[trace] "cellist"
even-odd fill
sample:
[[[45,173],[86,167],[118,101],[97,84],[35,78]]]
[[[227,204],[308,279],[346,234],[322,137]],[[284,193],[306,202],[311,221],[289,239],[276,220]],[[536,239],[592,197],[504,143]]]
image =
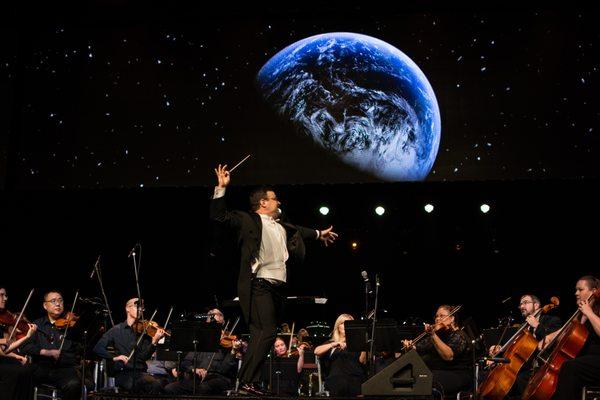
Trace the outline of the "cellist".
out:
[[[575,358],[564,361],[559,373],[556,390],[551,400],[571,400],[581,397],[582,388],[587,385],[600,383],[600,299],[594,296],[600,288],[600,282],[596,277],[588,275],[582,277],[577,281],[575,294],[581,317],[580,321],[587,329],[588,335],[584,346]],[[547,345],[560,332],[557,332],[548,336],[542,346]]]
[[[525,294],[521,296],[519,304],[519,310],[535,339],[539,341],[551,333],[560,329],[562,325],[561,319],[554,315],[538,313],[541,307],[541,302],[539,298],[532,294]],[[521,368],[511,389],[507,397],[511,398],[520,399],[521,395],[525,389],[532,374],[532,359],[536,357],[531,357]],[[490,355],[495,356],[500,347],[499,345],[490,347]],[[537,312],[538,316],[534,316]]]

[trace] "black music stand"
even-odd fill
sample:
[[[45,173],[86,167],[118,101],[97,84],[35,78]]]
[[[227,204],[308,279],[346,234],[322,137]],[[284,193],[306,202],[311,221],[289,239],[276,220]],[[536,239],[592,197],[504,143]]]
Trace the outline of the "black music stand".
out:
[[[374,353],[385,351],[388,352],[400,352],[403,346],[401,340],[401,333],[396,321],[390,319],[386,320],[381,320],[376,322],[375,333]],[[344,322],[344,326],[346,335],[346,341],[348,350],[354,352],[368,351],[370,342],[369,335],[371,328],[371,322],[365,321],[350,320]]]
[[[215,352],[219,349],[221,334],[221,325],[214,323],[209,323],[202,321],[186,321],[182,322],[173,322],[171,332],[170,350],[178,353],[178,370],[181,362],[181,353],[194,352],[193,363],[193,394],[195,394],[196,388],[196,365],[198,352]]]
[[[297,371],[298,358],[274,357],[271,353],[269,362],[263,364],[262,371],[262,376],[264,381],[275,382],[275,384],[269,389],[279,396],[297,396],[298,385],[300,375]]]

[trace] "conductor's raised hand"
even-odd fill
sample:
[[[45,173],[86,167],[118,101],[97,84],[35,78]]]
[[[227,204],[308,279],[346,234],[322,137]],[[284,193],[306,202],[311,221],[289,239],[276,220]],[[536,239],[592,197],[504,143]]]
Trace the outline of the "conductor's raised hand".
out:
[[[332,243],[337,239],[338,235],[338,234],[332,231],[333,227],[333,226],[328,227],[330,228],[320,231],[319,239],[324,242],[325,246],[327,246]]]
[[[230,173],[227,169],[227,165],[223,165],[219,164],[217,168],[215,168],[215,172],[218,180],[218,186],[219,188],[223,188],[227,187],[230,182]]]

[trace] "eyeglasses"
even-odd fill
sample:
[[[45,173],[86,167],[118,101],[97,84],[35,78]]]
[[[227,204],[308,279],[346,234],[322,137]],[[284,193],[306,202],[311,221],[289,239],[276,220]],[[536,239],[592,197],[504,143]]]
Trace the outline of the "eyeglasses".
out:
[[[529,304],[534,302],[532,301],[523,301],[518,304],[520,305],[524,305]]]
[[[53,299],[45,301],[45,302],[50,303],[54,305],[60,304],[64,304],[64,300],[60,298],[57,298]]]

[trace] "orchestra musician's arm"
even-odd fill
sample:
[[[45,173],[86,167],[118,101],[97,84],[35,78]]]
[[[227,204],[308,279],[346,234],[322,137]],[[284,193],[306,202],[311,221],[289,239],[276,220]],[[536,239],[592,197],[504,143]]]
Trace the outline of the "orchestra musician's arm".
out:
[[[301,373],[304,366],[304,347],[302,344],[298,349],[298,354],[297,371],[299,374]]]
[[[37,330],[37,325],[33,324],[29,324],[29,329],[26,335],[20,339],[11,342],[6,348],[0,346],[0,356],[6,357],[15,358],[22,362],[24,357],[18,355],[13,352],[30,339]]]
[[[108,348],[114,341],[114,335],[116,331],[116,327],[113,327],[104,334],[96,344],[93,350],[95,354],[104,359],[109,359],[115,361],[121,360],[126,363],[127,361],[120,355],[114,353],[109,351]]]
[[[320,357],[324,355],[333,349],[338,347],[342,349],[343,350],[346,346],[346,344],[341,342],[337,342],[331,341],[332,342],[328,342],[316,347],[314,351],[315,355]]]
[[[359,362],[364,365],[365,363],[366,365],[367,358],[367,354],[364,350],[362,353],[361,351],[359,358]]]
[[[452,361],[454,357],[454,353],[451,347],[444,343],[441,339],[436,333],[435,331],[431,331],[431,336],[432,342],[436,350],[443,360],[448,361]]]
[[[585,323],[588,319],[597,335],[600,335],[600,317],[596,314],[594,312],[588,301],[589,300],[581,300],[579,303],[579,309],[583,315],[580,323]]]
[[[563,326],[561,319],[555,316],[547,315],[547,321],[543,324],[539,323],[534,327],[534,337],[538,339],[543,338],[549,334],[558,330]],[[529,316],[528,319],[529,322]]]

